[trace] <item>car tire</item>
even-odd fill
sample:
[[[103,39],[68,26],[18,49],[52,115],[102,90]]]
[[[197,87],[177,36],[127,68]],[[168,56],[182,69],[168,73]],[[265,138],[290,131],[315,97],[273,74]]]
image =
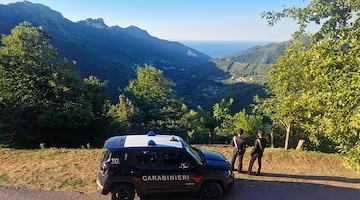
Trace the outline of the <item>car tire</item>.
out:
[[[220,200],[222,196],[223,191],[222,190],[221,186],[217,183],[212,181],[213,182],[208,182],[204,183],[204,184],[201,188],[200,192],[200,196],[202,200]]]
[[[133,186],[129,184],[122,184],[115,186],[111,191],[112,195],[111,196],[111,200],[133,200],[135,197],[135,190]]]

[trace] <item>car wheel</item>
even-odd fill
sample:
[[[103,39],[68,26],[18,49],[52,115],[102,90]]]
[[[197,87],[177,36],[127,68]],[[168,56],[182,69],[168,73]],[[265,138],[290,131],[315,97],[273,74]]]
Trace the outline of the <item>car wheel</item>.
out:
[[[214,182],[206,182],[202,187],[200,191],[200,195],[202,200],[220,200],[222,196],[222,192],[223,192],[221,187],[218,183]]]
[[[111,191],[112,194],[111,199],[112,200],[133,200],[135,197],[135,191],[134,187],[128,184],[121,184],[123,185],[118,185],[114,187]]]

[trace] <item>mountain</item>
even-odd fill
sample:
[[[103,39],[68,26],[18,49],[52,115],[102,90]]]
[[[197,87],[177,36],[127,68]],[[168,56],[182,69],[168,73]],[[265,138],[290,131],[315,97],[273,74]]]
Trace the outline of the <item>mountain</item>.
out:
[[[250,49],[244,50],[225,56],[211,60],[201,65],[196,66],[186,71],[184,76],[190,77],[179,82],[177,86],[177,92],[186,100],[188,105],[201,105],[206,109],[210,109],[214,103],[218,102],[223,98],[227,99],[231,98],[235,99],[233,106],[234,110],[238,110],[244,108],[249,108],[249,105],[253,103],[253,96],[258,95],[261,97],[265,97],[264,85],[267,81],[268,77],[268,72],[270,68],[270,64],[274,63],[279,56],[283,55],[286,47],[291,42],[276,43],[272,43],[264,46],[256,46]],[[192,90],[186,90],[189,86]]]
[[[225,80],[228,82],[248,82],[263,83],[267,81],[267,74],[270,68],[270,64],[274,63],[279,56],[283,55],[286,47],[290,43],[288,40],[287,42],[277,43],[273,43],[263,46],[257,46],[241,51],[237,52],[218,58],[211,60],[206,63],[201,65],[194,68],[193,71],[202,71],[203,76],[209,76],[216,74],[218,74],[212,79]],[[215,74],[214,71],[219,71]]]
[[[93,75],[103,80],[108,80],[108,92],[111,99],[116,101],[118,87],[123,87],[127,85],[129,79],[135,76],[135,70],[136,66],[142,66],[145,64],[153,65],[162,70],[181,71],[192,66],[204,63],[212,58],[194,49],[188,47],[177,42],[172,42],[160,39],[149,35],[146,31],[134,26],[123,28],[116,26],[108,27],[102,19],[88,19],[77,22],[73,22],[63,17],[61,13],[53,10],[46,6],[39,4],[35,4],[25,1],[6,5],[0,5],[0,33],[8,34],[12,28],[24,21],[28,21],[34,26],[42,26],[53,38],[51,42],[54,47],[58,50],[60,56],[77,62],[78,69],[83,76]]]
[[[183,45],[181,43],[162,40],[151,35],[146,31],[134,26],[124,28],[117,26],[107,26],[103,19],[87,19],[77,22],[73,22],[63,17],[62,14],[43,5],[25,1],[6,5],[0,5],[0,33],[9,34],[10,30],[23,21],[27,21],[36,26],[42,26],[52,37],[52,45],[57,48],[60,57],[76,61],[76,65],[82,76],[86,77],[92,75],[108,82],[108,94],[113,103],[117,102],[118,94],[118,88],[123,88],[127,85],[129,80],[136,76],[136,67],[146,64],[152,65],[164,71],[164,75],[174,81],[173,91],[176,97],[184,99],[185,103],[191,108],[201,105],[205,110],[210,110],[214,104],[224,98],[234,98],[233,110],[238,110],[249,107],[252,102],[254,95],[265,96],[264,87],[262,83],[266,82],[267,72],[269,68],[269,64],[274,62],[278,56],[283,53],[286,43],[272,44],[265,46],[257,46],[244,51],[237,52],[223,57],[211,60],[210,57],[196,50]]]

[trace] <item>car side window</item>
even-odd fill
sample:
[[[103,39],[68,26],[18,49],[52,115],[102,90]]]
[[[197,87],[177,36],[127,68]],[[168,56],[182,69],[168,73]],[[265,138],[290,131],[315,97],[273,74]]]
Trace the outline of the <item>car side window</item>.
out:
[[[145,150],[141,151],[136,151],[135,154],[135,165],[144,166],[158,166],[158,159],[157,152],[153,151]]]
[[[104,162],[109,160],[111,155],[111,152],[107,150],[103,152],[103,156],[101,160],[101,162]]]
[[[188,159],[189,158],[182,153],[180,152],[174,152],[168,151],[170,152],[163,152],[162,155],[163,162],[165,167],[183,168],[189,168],[191,164],[191,161]]]

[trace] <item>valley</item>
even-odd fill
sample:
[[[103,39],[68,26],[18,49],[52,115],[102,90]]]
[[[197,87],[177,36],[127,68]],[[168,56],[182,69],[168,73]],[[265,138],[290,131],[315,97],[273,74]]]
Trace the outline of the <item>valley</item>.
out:
[[[63,17],[62,14],[46,6],[25,1],[6,5],[0,5],[0,32],[6,34],[21,22],[28,21],[34,26],[42,26],[47,33],[52,37],[51,44],[58,49],[60,59],[64,58],[76,61],[76,67],[83,77],[94,76],[107,83],[107,93],[111,102],[116,103],[118,99],[119,91],[127,85],[129,80],[135,78],[136,66],[152,65],[164,71],[165,76],[174,82],[173,90],[176,97],[184,99],[190,109],[200,105],[207,110],[215,103],[224,98],[235,98],[234,110],[247,109],[254,95],[264,96],[263,85],[266,80],[269,65],[281,52],[276,49],[258,46],[249,50],[238,52],[221,58],[213,59],[207,55],[178,42],[166,41],[150,35],[147,31],[134,26],[123,28],[116,26],[107,26],[103,19],[87,19],[77,22],[73,22]],[[252,54],[253,56],[245,56],[245,54]],[[265,58],[269,62],[262,62]],[[277,46],[273,43],[270,47]],[[240,62],[238,56],[242,58]],[[275,55],[272,51],[276,51]]]

